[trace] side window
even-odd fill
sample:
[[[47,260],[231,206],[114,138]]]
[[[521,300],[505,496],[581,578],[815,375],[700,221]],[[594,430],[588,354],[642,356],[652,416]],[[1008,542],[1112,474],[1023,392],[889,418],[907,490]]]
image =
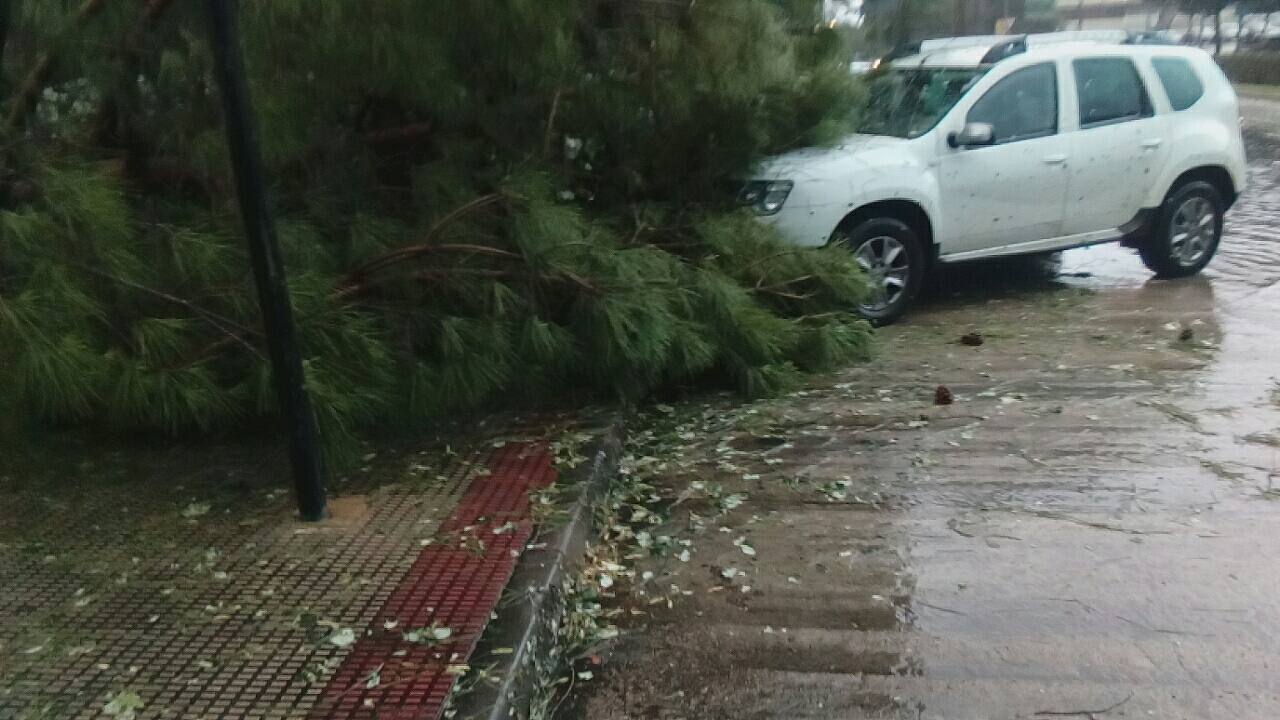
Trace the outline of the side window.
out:
[[[1152,58],[1152,64],[1164,88],[1174,111],[1181,111],[1190,108],[1201,98],[1204,92],[1204,87],[1188,61],[1181,58]]]
[[[1151,105],[1144,86],[1132,61],[1127,58],[1088,58],[1073,61],[1080,111],[1080,126],[1085,128],[1148,117],[1152,114]]]
[[[965,120],[970,123],[987,123],[993,127],[995,144],[1052,135],[1057,132],[1058,112],[1056,71],[1053,63],[1043,63],[1018,70],[998,82],[972,106]]]

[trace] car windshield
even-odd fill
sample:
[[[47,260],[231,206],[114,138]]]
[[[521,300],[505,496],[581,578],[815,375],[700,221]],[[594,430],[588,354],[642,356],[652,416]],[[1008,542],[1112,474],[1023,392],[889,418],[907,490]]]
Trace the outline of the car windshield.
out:
[[[984,68],[914,68],[897,70],[892,69],[874,76],[869,81],[867,94],[860,116],[860,132],[867,134],[914,138],[932,129],[987,69]]]

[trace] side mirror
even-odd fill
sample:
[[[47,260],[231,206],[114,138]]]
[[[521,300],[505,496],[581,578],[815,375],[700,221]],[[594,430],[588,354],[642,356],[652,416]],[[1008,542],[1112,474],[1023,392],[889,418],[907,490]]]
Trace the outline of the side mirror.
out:
[[[961,131],[950,133],[947,138],[949,146],[953,148],[962,148],[988,146],[994,144],[994,127],[988,123],[967,123]]]

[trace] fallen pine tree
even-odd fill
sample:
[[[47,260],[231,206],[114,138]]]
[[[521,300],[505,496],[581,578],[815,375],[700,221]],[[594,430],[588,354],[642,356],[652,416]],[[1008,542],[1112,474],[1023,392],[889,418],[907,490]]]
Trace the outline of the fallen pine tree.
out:
[[[859,272],[845,249],[799,250],[780,244],[771,231],[725,200],[722,184],[771,151],[833,140],[848,131],[857,92],[830,32],[815,28],[812,3],[729,0],[629,2],[600,0],[244,1],[241,19],[265,155],[316,414],[334,452],[361,426],[425,421],[490,405],[578,393],[633,398],[672,383],[712,383],[760,396],[789,386],[801,372],[831,367],[866,354],[869,330],[848,312],[864,292]],[[14,3],[3,67],[8,99],[0,192],[0,360],[8,379],[0,393],[9,421],[182,432],[222,430],[273,412],[274,399],[224,144],[200,3],[20,0]]]

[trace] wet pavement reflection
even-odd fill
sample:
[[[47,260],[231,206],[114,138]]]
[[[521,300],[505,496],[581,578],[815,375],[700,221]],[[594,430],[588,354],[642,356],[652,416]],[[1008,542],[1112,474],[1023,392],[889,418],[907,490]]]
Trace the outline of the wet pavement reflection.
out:
[[[909,321],[883,331],[876,361],[699,431],[691,471],[668,480],[676,492],[694,480],[715,481],[746,499],[736,510],[708,521],[689,564],[653,562],[654,581],[680,588],[670,610],[634,602],[634,621],[603,679],[577,701],[575,714],[591,718],[897,718],[944,720],[1004,720],[1054,717],[1267,720],[1280,718],[1280,232],[1280,104],[1247,101],[1252,186],[1231,212],[1219,254],[1200,277],[1155,281],[1132,251],[1112,245],[1065,252],[1060,273],[1050,278],[1023,264],[969,267],[939,277]],[[742,574],[726,583],[726,567]]]

